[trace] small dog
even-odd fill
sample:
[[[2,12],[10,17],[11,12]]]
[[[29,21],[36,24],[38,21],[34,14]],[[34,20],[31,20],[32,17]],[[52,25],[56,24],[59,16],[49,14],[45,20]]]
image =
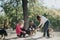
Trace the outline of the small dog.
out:
[[[52,38],[54,36],[54,32],[53,34],[54,30],[51,28],[47,29],[49,30],[49,33]]]
[[[3,36],[5,40],[5,36],[7,36],[8,35],[5,29],[0,29],[0,34],[2,39]]]
[[[36,30],[35,29],[31,31],[31,34],[34,35],[36,34]]]
[[[30,34],[31,37],[33,34],[36,34],[36,30],[33,28],[29,28]]]

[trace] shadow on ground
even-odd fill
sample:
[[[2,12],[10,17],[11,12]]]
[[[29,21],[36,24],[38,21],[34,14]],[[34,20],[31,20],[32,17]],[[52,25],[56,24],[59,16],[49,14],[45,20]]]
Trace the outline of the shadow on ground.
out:
[[[36,40],[44,38],[42,37],[34,38],[30,37],[32,38],[23,39],[26,40]]]
[[[12,37],[14,38],[3,39],[4,40],[9,40],[14,39],[18,39],[20,37]]]

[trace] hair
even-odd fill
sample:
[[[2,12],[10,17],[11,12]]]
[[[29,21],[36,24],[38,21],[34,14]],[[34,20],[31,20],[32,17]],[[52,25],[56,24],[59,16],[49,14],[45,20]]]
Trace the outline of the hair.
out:
[[[41,18],[38,14],[37,18],[39,21],[39,18]]]
[[[18,23],[24,24],[24,20],[19,20]]]

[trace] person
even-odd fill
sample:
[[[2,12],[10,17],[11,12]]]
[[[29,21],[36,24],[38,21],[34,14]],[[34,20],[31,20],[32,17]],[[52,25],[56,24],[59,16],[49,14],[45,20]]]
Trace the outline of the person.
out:
[[[43,30],[44,28],[43,33],[44,31],[43,36],[44,37],[45,37],[47,33],[47,37],[50,37],[48,27],[49,29],[49,20],[45,17],[41,15],[38,15],[37,18],[37,20],[41,23],[37,26],[41,28],[44,27]]]
[[[16,33],[18,37],[23,37],[21,36],[25,37],[26,32],[23,30],[24,24],[22,21],[19,21],[16,26]]]
[[[28,30],[30,31],[30,35],[33,35],[31,34],[35,33],[36,27],[36,23],[35,25],[33,21],[30,21]]]

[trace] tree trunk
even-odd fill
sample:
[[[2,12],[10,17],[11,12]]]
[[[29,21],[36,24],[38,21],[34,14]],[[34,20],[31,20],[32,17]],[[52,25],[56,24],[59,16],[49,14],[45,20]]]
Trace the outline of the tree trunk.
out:
[[[17,23],[18,20],[17,20],[18,8],[16,8],[16,25]],[[16,7],[18,7],[18,0],[16,0],[16,5],[17,3]]]
[[[27,31],[28,25],[29,27],[28,18],[28,11],[27,4],[27,0],[22,0],[22,3],[23,11],[24,23],[24,27]]]

